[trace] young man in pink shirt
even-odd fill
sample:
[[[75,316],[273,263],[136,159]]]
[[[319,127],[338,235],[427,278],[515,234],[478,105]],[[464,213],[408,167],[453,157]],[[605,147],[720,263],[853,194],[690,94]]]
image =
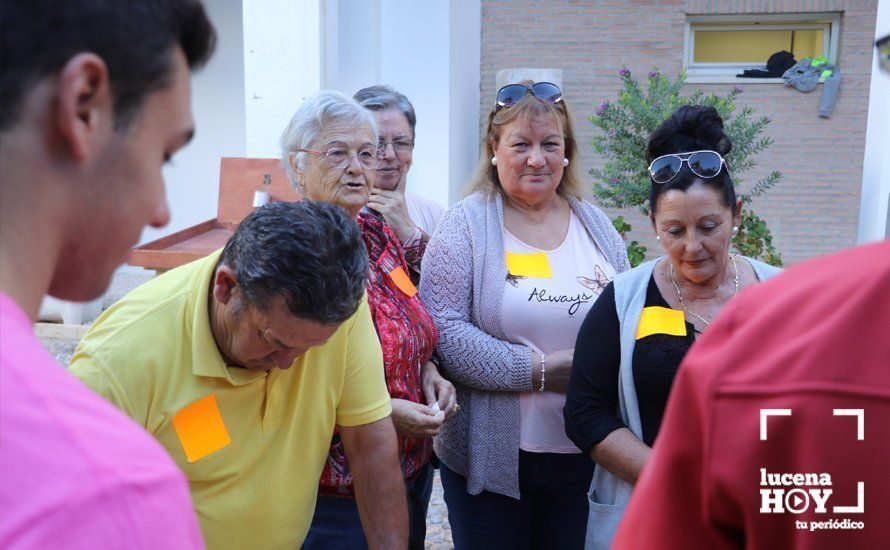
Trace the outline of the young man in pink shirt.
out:
[[[0,467],[0,548],[197,548],[203,545],[185,479],[164,450],[135,423],[64,371],[40,345],[31,328],[45,293],[65,300],[89,300],[100,295],[146,225],[161,227],[169,221],[161,171],[165,160],[189,141],[194,131],[190,102],[190,70],[204,64],[214,48],[215,32],[198,0],[129,0],[125,2],[90,0],[1,0],[0,5],[0,184]]]

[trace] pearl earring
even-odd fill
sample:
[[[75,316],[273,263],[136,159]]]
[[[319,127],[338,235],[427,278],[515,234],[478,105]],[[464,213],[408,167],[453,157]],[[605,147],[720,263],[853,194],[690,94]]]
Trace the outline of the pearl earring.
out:
[[[660,236],[656,236],[656,240],[659,241],[660,241]]]
[[[564,158],[562,163],[564,167],[567,167],[569,164],[569,159],[565,158]]]
[[[497,164],[497,157],[495,156],[494,155],[491,159],[491,164],[494,166],[498,165]]]
[[[738,226],[734,226],[732,229],[733,234],[737,234],[739,230],[739,228]]]

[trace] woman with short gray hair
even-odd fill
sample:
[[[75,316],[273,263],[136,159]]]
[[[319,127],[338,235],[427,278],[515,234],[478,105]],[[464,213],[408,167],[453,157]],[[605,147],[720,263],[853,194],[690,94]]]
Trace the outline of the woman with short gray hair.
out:
[[[419,264],[428,241],[444,212],[440,205],[428,199],[406,191],[407,175],[413,164],[413,151],[415,142],[416,116],[414,108],[406,96],[388,85],[376,85],[361,89],[353,96],[362,106],[374,113],[380,133],[378,147],[383,155],[377,172],[378,180],[369,202],[369,207],[382,215],[398,237],[410,262],[416,258]],[[416,283],[419,279],[419,272],[412,273]]]
[[[296,112],[283,131],[279,141],[282,153],[282,165],[292,184],[297,185],[296,173],[300,169],[305,168],[310,146],[317,141],[324,130],[334,126],[342,126],[347,129],[359,129],[368,130],[375,138],[378,132],[375,118],[340,93],[332,90],[323,90],[306,100]],[[375,144],[370,144],[369,150],[373,150]]]
[[[372,195],[382,155],[377,147],[378,139],[375,117],[354,100],[334,91],[323,91],[306,100],[297,111],[281,136],[282,160],[293,183],[304,198],[324,201],[341,206],[358,222],[369,256],[367,297],[375,327],[381,342],[387,387],[392,398],[392,419],[398,433],[398,450],[406,483],[409,508],[409,548],[423,548],[426,514],[431,491],[432,469],[429,463],[432,453],[432,437],[437,434],[442,422],[457,410],[453,385],[440,376],[436,365],[430,359],[438,340],[436,329],[408,276],[411,264],[393,231],[382,217],[365,208]],[[335,432],[327,462],[323,470],[314,518],[303,548],[363,548],[368,544],[363,533],[350,470],[339,434]]]

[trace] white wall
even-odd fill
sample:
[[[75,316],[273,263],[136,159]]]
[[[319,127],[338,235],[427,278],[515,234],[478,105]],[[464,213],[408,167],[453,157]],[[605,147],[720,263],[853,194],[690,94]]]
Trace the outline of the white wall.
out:
[[[478,159],[481,0],[464,0],[449,2],[419,2],[408,0],[207,0],[205,4],[218,33],[218,47],[209,64],[192,77],[192,103],[198,134],[164,171],[172,214],[171,223],[163,229],[146,229],[139,243],[145,243],[216,216],[220,158],[224,156],[278,157],[278,136],[299,104],[309,95],[324,86],[336,89],[350,95],[361,87],[376,83],[388,83],[409,96],[418,113],[417,144],[408,189],[445,205],[456,202]]]
[[[890,217],[888,217],[888,203],[890,203],[890,75],[879,70],[877,60],[877,54],[874,54],[867,127],[858,242],[862,243],[890,237]],[[876,29],[876,39],[890,34],[890,0],[882,0],[878,6]]]
[[[246,151],[248,157],[279,157],[278,140],[281,132],[301,102],[320,88],[322,60],[321,38],[322,34],[322,14],[319,0],[243,0],[244,34],[244,85],[242,89],[246,106]]]
[[[322,41],[324,56],[323,76],[321,87],[327,89],[335,89],[349,96],[359,89],[380,81],[381,4],[379,0],[326,0],[321,3],[325,12]]]
[[[204,4],[217,31],[217,49],[207,66],[192,76],[192,103],[197,132],[194,140],[174,157],[173,163],[164,169],[168,198],[172,214],[171,223],[160,229],[147,228],[139,244],[153,240],[215,217],[217,211],[220,158],[225,156],[244,157],[275,157],[279,156],[278,137],[295,109],[304,98],[319,89],[321,60],[319,0],[208,0]]]
[[[408,189],[444,205],[448,205],[449,159],[451,155],[449,133],[449,75],[449,2],[418,2],[410,0],[383,0],[381,7],[380,57],[381,61],[380,82],[392,85],[411,99],[417,114],[417,132],[413,166],[409,174]]]
[[[325,0],[325,62],[323,86],[351,95],[360,88],[374,84],[389,84],[407,96],[414,105],[417,115],[417,141],[414,153],[414,163],[408,178],[408,189],[446,206],[456,200],[478,159],[478,140],[481,6],[479,0],[464,0],[452,2],[420,2],[408,0]]]
[[[479,160],[480,146],[479,112],[481,83],[481,0],[459,0],[450,2],[451,9],[450,18],[450,143],[449,202],[452,204],[461,198],[467,183]]]
[[[143,232],[141,244],[215,217],[217,208],[220,156],[246,156],[244,91],[242,11],[241,0],[213,0],[204,3],[218,34],[217,50],[209,63],[192,77],[192,104],[197,133],[191,143],[173,157],[173,162],[164,169],[168,199],[172,215],[170,225],[160,229],[147,229]]]

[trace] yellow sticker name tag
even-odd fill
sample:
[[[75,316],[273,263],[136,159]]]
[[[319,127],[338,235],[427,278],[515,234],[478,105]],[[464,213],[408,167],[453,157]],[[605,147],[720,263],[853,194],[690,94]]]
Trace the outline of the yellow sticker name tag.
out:
[[[668,308],[658,306],[644,307],[637,329],[636,338],[638,340],[653,334],[664,334],[678,336],[687,336],[684,312]]]
[[[192,463],[206,456],[231,444],[230,436],[220,414],[215,395],[212,394],[194,402],[180,410],[173,418],[173,424],[186,456],[188,462]]]
[[[520,276],[542,278],[553,278],[548,258],[546,253],[541,252],[537,253],[518,253],[506,252],[506,266],[509,274],[516,276]]]

